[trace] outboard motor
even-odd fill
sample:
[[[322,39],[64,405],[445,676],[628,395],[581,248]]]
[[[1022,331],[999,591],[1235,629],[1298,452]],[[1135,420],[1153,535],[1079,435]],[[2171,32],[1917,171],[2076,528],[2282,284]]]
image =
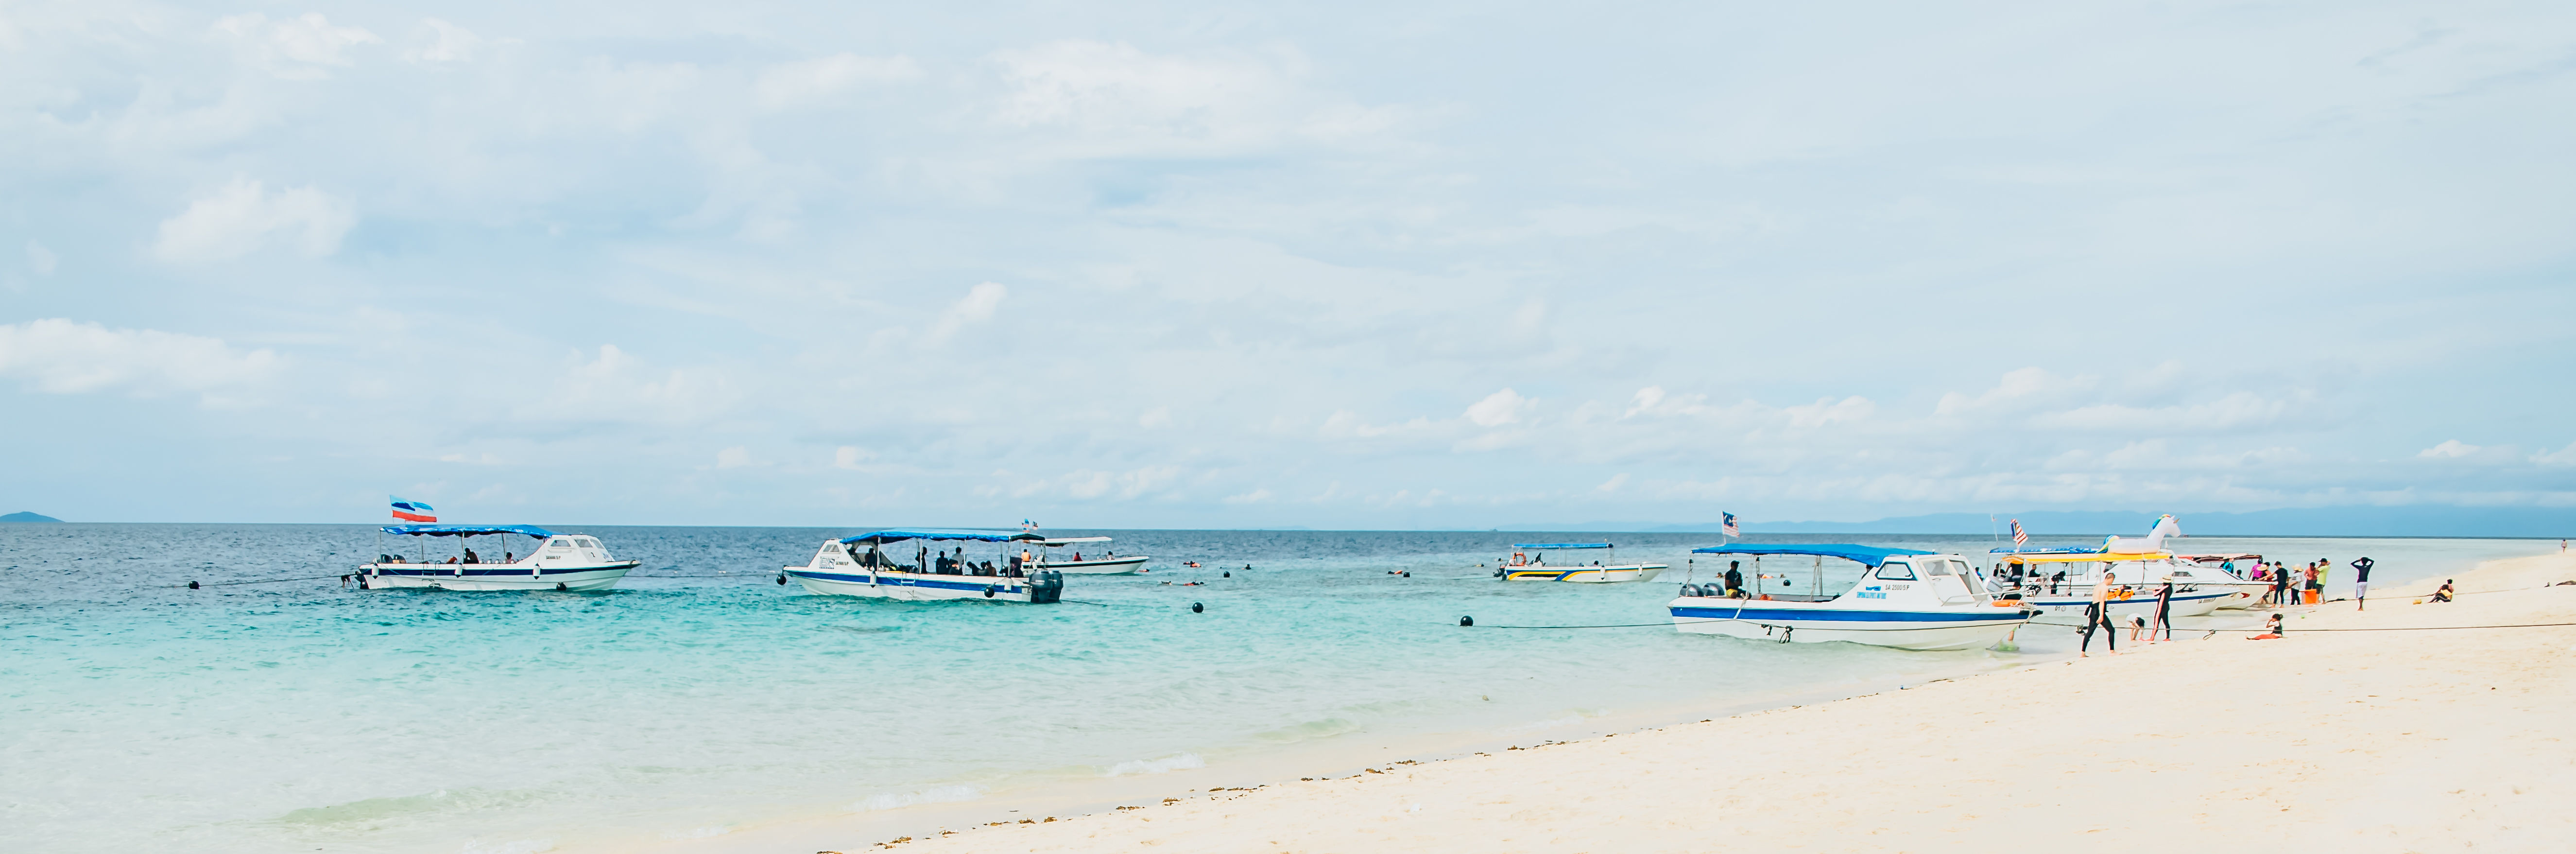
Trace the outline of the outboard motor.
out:
[[[1063,584],[1063,573],[1058,570],[1041,570],[1030,574],[1028,581],[1029,602],[1038,604],[1053,603],[1060,601]]]

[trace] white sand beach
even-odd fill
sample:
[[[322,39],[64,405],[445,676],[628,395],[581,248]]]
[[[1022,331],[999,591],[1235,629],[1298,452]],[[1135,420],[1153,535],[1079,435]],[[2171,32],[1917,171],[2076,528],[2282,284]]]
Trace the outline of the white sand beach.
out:
[[[2565,851],[2576,847],[2576,734],[2565,717],[2576,693],[2576,627],[2442,628],[2576,622],[2576,586],[2540,587],[2576,577],[2576,557],[2552,556],[2492,562],[2455,578],[2464,595],[2456,604],[2412,604],[2441,580],[2384,591],[2362,612],[2347,601],[2292,611],[2287,639],[2252,641],[2236,630],[1890,692],[1588,740],[1415,764],[1382,764],[1356,776],[1214,792],[1049,822],[979,827],[894,844],[907,852],[1071,852],[1165,850],[1201,852],[1830,851]],[[878,850],[887,840],[853,840],[843,850]]]

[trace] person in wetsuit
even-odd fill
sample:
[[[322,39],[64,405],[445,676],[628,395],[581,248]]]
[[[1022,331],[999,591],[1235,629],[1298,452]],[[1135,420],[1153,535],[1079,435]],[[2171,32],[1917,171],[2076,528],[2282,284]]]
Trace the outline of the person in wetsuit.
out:
[[[2174,592],[2173,583],[2168,579],[2160,588],[2157,594],[2153,621],[2150,625],[2149,641],[2156,640],[2155,631],[2162,630],[2164,640],[2171,640],[2171,632],[2172,626],[2170,618],[2171,598]]]
[[[2106,572],[2093,591],[2092,600],[2086,608],[2086,622],[2081,630],[2082,638],[2079,648],[2079,657],[2089,657],[2089,643],[2096,629],[2100,629],[2105,637],[2107,649],[2116,655],[2116,631],[2108,611],[2108,597],[2115,580],[2115,574]]]

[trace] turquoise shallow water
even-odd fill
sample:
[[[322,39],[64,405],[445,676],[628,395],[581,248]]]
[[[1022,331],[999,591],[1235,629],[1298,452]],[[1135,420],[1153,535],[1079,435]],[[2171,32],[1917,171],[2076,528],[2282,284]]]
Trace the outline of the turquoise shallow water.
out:
[[[0,527],[0,752],[0,818],[16,851],[530,851],[611,832],[686,837],[798,817],[887,810],[1131,774],[1200,774],[1352,738],[1557,732],[1588,718],[1666,708],[1725,707],[1751,697],[2007,665],[2032,653],[1907,653],[1844,645],[1771,645],[1645,629],[1532,631],[1455,626],[1468,613],[1485,626],[1656,623],[1701,534],[1615,534],[1620,556],[1674,564],[1655,584],[1498,583],[1485,575],[1510,542],[1604,535],[1114,531],[1119,552],[1155,555],[1148,576],[1071,579],[1066,604],[896,603],[814,596],[770,583],[779,564],[803,562],[831,530],[562,527],[597,536],[645,568],[609,594],[350,591],[327,579],[187,590],[181,585],[339,573],[384,549],[368,526],[28,525]],[[2556,547],[2533,541],[2194,540],[2191,546],[2278,552],[2295,563],[2371,552],[2386,583]],[[1834,537],[1839,541],[1983,552],[1985,538]]]

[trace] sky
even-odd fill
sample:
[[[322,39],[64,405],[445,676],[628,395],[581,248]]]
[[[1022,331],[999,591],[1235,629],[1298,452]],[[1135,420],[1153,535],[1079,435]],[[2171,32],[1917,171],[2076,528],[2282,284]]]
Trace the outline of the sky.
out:
[[[87,521],[369,522],[393,494],[434,504],[446,521],[640,524],[1426,528],[1620,521],[1662,523],[2034,510],[2241,511],[2362,505],[2576,507],[2576,242],[2576,5],[2472,3],[954,3],[81,3],[0,4],[0,507]]]

